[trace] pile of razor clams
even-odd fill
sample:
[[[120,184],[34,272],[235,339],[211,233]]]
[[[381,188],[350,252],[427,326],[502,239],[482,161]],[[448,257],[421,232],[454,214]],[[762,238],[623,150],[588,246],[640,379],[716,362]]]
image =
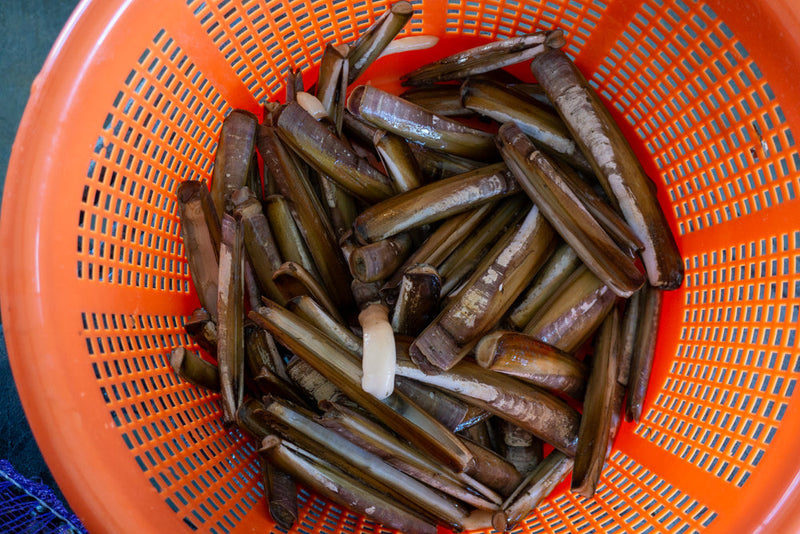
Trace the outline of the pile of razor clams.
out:
[[[438,525],[454,531],[492,528],[505,532],[515,528],[571,473],[571,491],[592,497],[623,416],[636,422],[641,415],[652,364],[663,291],[681,286],[684,265],[651,181],[601,100],[562,48],[566,41],[560,29],[522,35],[478,46],[428,64],[401,76],[407,90],[398,96],[363,82],[360,76],[378,57],[438,46],[435,37],[397,37],[414,14],[410,2],[394,2],[355,43],[326,45],[315,86],[305,89],[302,72],[291,70],[285,80],[285,101],[265,104],[261,121],[250,111],[234,110],[223,122],[210,181],[184,181],[176,191],[182,236],[190,273],[201,306],[184,323],[200,352],[177,346],[169,360],[183,380],[218,393],[224,422],[255,438],[258,447],[269,514],[280,527],[290,529],[298,520],[297,484],[376,522],[405,533],[436,533]],[[535,84],[520,80],[502,68],[529,64]]]

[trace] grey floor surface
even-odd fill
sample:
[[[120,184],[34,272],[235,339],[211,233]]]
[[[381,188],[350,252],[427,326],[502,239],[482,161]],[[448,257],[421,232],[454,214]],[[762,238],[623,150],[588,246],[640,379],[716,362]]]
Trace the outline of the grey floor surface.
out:
[[[7,175],[8,163],[17,129],[25,107],[34,78],[41,68],[50,49],[77,3],[77,0],[0,0],[0,88],[0,193],[4,188],[5,182],[24,178]],[[12,376],[3,334],[0,329],[0,457],[9,460],[18,472],[30,479],[44,482],[60,494],[35,442],[24,415]],[[13,251],[2,251],[5,262],[13,261]],[[2,199],[6,202],[14,199]]]

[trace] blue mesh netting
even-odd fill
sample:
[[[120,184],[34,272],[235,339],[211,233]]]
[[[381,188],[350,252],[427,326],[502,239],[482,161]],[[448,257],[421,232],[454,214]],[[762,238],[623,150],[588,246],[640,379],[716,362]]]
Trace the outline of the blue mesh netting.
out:
[[[87,532],[75,515],[70,512],[47,486],[27,479],[15,471],[8,461],[0,459],[0,531],[6,534],[51,534],[87,534]]]

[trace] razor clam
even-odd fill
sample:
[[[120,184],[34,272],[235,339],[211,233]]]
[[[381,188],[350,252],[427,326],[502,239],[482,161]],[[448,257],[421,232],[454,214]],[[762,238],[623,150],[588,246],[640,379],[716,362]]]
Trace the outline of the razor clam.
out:
[[[437,115],[413,103],[372,86],[363,85],[354,88],[347,100],[347,109],[354,115],[377,127],[397,134],[428,147],[448,153],[483,161],[496,161],[497,154],[492,135],[486,132],[472,128],[449,118]]]
[[[186,321],[183,328],[198,345],[202,349],[212,356],[216,358],[217,346],[217,330],[216,325],[206,310],[198,307]]]
[[[342,391],[304,360],[298,357],[294,357],[287,364],[287,372],[299,389],[318,404],[325,401],[338,400],[344,398]]]
[[[322,286],[312,275],[299,264],[294,262],[289,261],[284,263],[273,273],[273,280],[287,301],[299,295],[307,294],[311,296],[318,302],[333,316],[338,320],[343,322],[344,320],[332,298],[328,295],[327,288]]]
[[[316,277],[319,276],[310,252],[292,215],[287,200],[282,196],[275,193],[266,197],[263,206],[279,252],[279,258],[285,261],[290,261],[302,265],[304,269]],[[278,269],[280,264],[272,270]]]
[[[400,97],[424,108],[437,115],[448,117],[461,117],[475,115],[474,111],[467,108],[462,104],[461,90],[459,85],[451,84],[440,84],[436,85],[422,86],[412,88],[400,94]]]
[[[203,359],[197,354],[188,350],[183,347],[176,347],[170,352],[169,360],[172,367],[181,378],[194,385],[217,393],[220,389],[220,374],[217,366]]]
[[[356,197],[368,203],[375,203],[393,196],[393,191],[388,178],[359,156],[323,124],[319,122],[298,104],[294,102],[285,106],[276,112],[276,122],[281,139],[299,154],[309,165],[328,177]]]
[[[565,41],[562,30],[551,30],[518,36],[492,42],[463,51],[425,65],[401,77],[404,85],[425,85],[443,81],[460,79],[488,72],[514,64],[529,60],[544,52],[549,47],[557,48],[564,45]]]
[[[512,492],[522,480],[522,476],[513,465],[504,458],[488,448],[464,438],[465,444],[473,455],[473,462],[465,472],[477,480],[496,491],[501,495],[506,496]]]
[[[228,198],[230,194],[244,186],[249,173],[249,169],[253,159],[258,121],[254,114],[244,110],[235,109],[224,120],[216,151],[212,174],[211,191],[211,196],[217,215],[221,218],[228,209]]]
[[[617,370],[619,355],[619,328],[620,318],[619,309],[615,308],[606,318],[600,328],[595,341],[595,349],[592,361],[592,370],[588,381],[573,470],[571,490],[588,498],[593,497],[604,465],[609,441],[615,389],[617,384]]]
[[[452,295],[454,291],[487,255],[488,251],[501,240],[508,228],[516,224],[526,213],[525,208],[530,206],[530,202],[525,195],[520,193],[503,200],[499,204],[495,209],[482,223],[480,227],[474,231],[452,251],[439,267],[440,274],[444,281],[442,288],[442,295]]]
[[[180,184],[177,193],[177,201],[181,226],[181,232],[192,282],[202,307],[207,310],[213,321],[217,319],[217,302],[219,275],[219,253],[221,237],[220,222],[213,205],[210,193],[205,183],[197,181],[185,181]]]
[[[535,148],[528,136],[514,123],[506,123],[499,129],[497,141],[504,159],[524,190],[540,208],[545,216],[586,265],[618,295],[628,297],[645,282],[645,277],[636,265],[633,257],[622,251],[575,194],[557,165]]]
[[[498,423],[495,427],[499,444],[499,451],[520,473],[527,474],[544,458],[543,442],[522,428],[502,419],[496,418]]]
[[[626,420],[638,422],[641,416],[645,397],[651,373],[658,327],[658,323],[663,297],[663,291],[655,287],[648,286],[642,296],[641,311],[636,337],[636,346],[631,364],[628,386],[628,397],[626,403]]]
[[[392,180],[395,190],[402,193],[420,187],[423,182],[420,167],[407,141],[398,135],[382,130],[377,130],[373,139],[374,146],[389,176]]]
[[[573,460],[559,451],[553,451],[540,463],[533,470],[518,488],[503,504],[501,510],[493,515],[492,524],[495,529],[501,532],[508,532],[512,530],[539,505],[570,472],[573,467]]]
[[[513,194],[519,190],[518,184],[504,164],[499,163],[429,184],[396,196],[372,206],[360,214],[354,222],[354,232],[359,240],[369,243],[463,212],[487,202]]]
[[[351,275],[360,281],[365,283],[382,281],[394,274],[410,253],[412,245],[411,237],[406,233],[401,233],[369,244],[358,247],[351,251],[349,261]]]
[[[267,367],[261,367],[258,372],[253,375],[253,381],[257,389],[255,393],[259,393],[263,395],[269,395],[289,401],[299,406],[311,406],[310,399],[303,394],[301,390],[296,389],[292,382],[287,382],[275,374]]]
[[[297,488],[294,479],[287,473],[278,468],[261,457],[262,477],[270,516],[280,528],[287,530],[291,529],[298,517],[297,494]]]
[[[353,292],[360,309],[358,321],[362,331],[362,369],[361,386],[364,391],[379,399],[383,399],[389,396],[394,391],[396,350],[394,335],[389,319],[389,309],[381,300],[379,294],[379,285],[375,283],[363,283],[354,279],[353,284]]]
[[[399,1],[393,3],[375,22],[372,26],[363,33],[352,46],[347,58],[350,67],[348,78],[348,84],[353,83],[381,54],[389,44],[402,30],[413,14],[413,7],[410,1]]]
[[[615,199],[625,219],[644,245],[641,256],[651,285],[665,289],[674,289],[680,286],[684,273],[683,261],[674,238],[656,197],[652,182],[646,174],[628,142],[606,108],[580,71],[562,50],[552,49],[536,57],[531,64],[532,72],[545,91],[590,162],[610,198]]]
[[[604,197],[599,194],[572,168],[560,162],[556,162],[566,182],[570,188],[596,220],[625,253],[632,255],[637,253],[645,247],[627,223],[609,203]]]
[[[413,379],[448,391],[465,400],[517,425],[569,455],[575,455],[580,417],[577,411],[553,395],[537,387],[500,373],[490,373],[476,364],[464,360],[448,370],[434,375],[426,374],[404,354],[398,353],[396,375]]]
[[[436,269],[426,264],[418,264],[410,267],[404,271],[399,287],[399,292],[393,310],[391,320],[392,328],[395,333],[403,335],[416,336],[425,328],[436,315],[438,309],[441,290],[441,279]]]
[[[220,389],[223,412],[223,419],[226,424],[234,424],[236,411],[244,398],[244,373],[245,365],[243,319],[244,321],[243,239],[242,224],[226,213],[222,219],[222,238],[220,252],[218,308],[218,335],[217,356],[220,374]]]
[[[452,300],[432,323],[419,335],[410,348],[415,360],[424,359],[440,369],[449,369],[463,358],[467,349],[494,326],[528,284],[546,259],[555,238],[555,233],[536,207],[532,206],[522,221],[510,229],[467,282],[465,288]]]
[[[417,143],[411,142],[409,146],[418,163],[423,177],[429,182],[436,181],[456,175],[465,173],[480,168],[486,164],[472,159],[453,155],[427,148]]]
[[[315,420],[313,414],[301,408],[279,400],[270,398],[265,401],[262,413],[277,431],[289,440],[337,467],[355,475],[369,484],[385,489],[390,496],[398,500],[421,515],[433,514],[431,519],[438,517],[450,525],[458,528],[465,514],[464,508],[458,506],[451,500],[385,462],[379,457],[348,440]]]
[[[563,243],[553,253],[537,274],[532,283],[511,310],[508,316],[509,323],[516,329],[522,329],[541,308],[541,307],[567,278],[580,266],[581,262],[574,250],[567,243]]]
[[[244,244],[253,271],[261,288],[268,297],[279,302],[285,302],[282,296],[272,279],[273,272],[281,265],[280,253],[273,237],[272,231],[263,210],[262,205],[248,188],[242,188],[232,194],[231,199],[234,206],[234,214],[241,219],[244,233]]]
[[[572,165],[586,172],[592,172],[591,166],[570,135],[569,131],[557,114],[541,105],[538,101],[525,94],[491,80],[478,78],[470,78],[461,85],[461,101],[464,107],[496,120],[500,123],[513,122],[524,132],[536,141],[541,148],[551,154],[564,159]]]
[[[475,358],[479,365],[489,370],[511,375],[551,391],[567,395],[580,400],[586,385],[587,372],[584,364],[573,356],[523,333],[504,331],[496,331],[482,338],[475,348]]]
[[[287,383],[291,383],[291,379],[287,373],[285,363],[272,336],[267,332],[262,329],[253,328],[249,327],[245,333],[245,353],[248,369],[253,377],[256,375],[262,367],[265,367]]]
[[[349,52],[349,46],[345,44],[335,45],[328,43],[325,48],[320,64],[319,73],[316,89],[316,96],[320,100],[332,122],[336,125],[337,134],[341,134],[344,115],[345,94],[347,85],[347,79],[349,72],[349,64],[346,58]]]
[[[629,382],[630,372],[634,354],[637,349],[636,340],[639,328],[644,312],[642,305],[643,300],[642,297],[646,290],[644,287],[636,292],[626,301],[622,318],[622,324],[620,330],[621,339],[620,344],[620,360],[618,368],[618,375],[617,380],[622,386],[627,386]]]
[[[569,353],[573,352],[594,333],[617,300],[617,296],[584,265],[581,265],[543,305],[524,328],[523,332],[539,340]]]
[[[340,238],[348,231],[357,213],[356,201],[351,195],[327,176],[322,173],[316,183],[319,189],[320,196],[327,209],[327,213],[330,219],[331,229],[336,238]],[[331,117],[323,104],[317,97],[305,92],[298,93],[297,102],[319,122],[325,125],[334,134],[341,137],[341,124],[333,123]],[[292,153],[294,159],[300,163],[299,167],[305,166],[295,153]],[[343,138],[342,140],[349,144],[355,149],[356,145]],[[306,177],[305,182],[310,183],[311,177]]]

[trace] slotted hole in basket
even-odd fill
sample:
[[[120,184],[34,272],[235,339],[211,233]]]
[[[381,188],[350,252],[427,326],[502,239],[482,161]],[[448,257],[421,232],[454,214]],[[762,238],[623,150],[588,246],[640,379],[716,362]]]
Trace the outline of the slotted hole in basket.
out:
[[[778,350],[767,352],[765,346],[786,347],[784,337],[778,333],[788,326],[786,313],[773,314],[775,308],[788,307],[789,296],[764,283],[752,283],[765,277],[778,276],[778,265],[791,264],[786,259],[796,256],[796,242],[791,245],[787,234],[720,250],[702,256],[686,259],[690,269],[688,279],[710,291],[687,292],[687,309],[684,317],[691,326],[683,329],[683,340],[708,343],[708,323],[722,314],[706,313],[706,304],[715,304],[718,294],[744,291],[751,304],[738,307],[732,317],[730,307],[722,320],[731,327],[723,329],[721,341],[733,340],[759,349],[728,348],[724,359],[715,356],[724,348],[696,344],[681,345],[664,388],[694,402],[676,403],[673,397],[659,395],[655,402],[656,408],[646,415],[647,424],[655,426],[658,430],[641,426],[636,430],[640,435],[724,479],[741,487],[762,458],[767,444],[773,439],[784,413],[785,401],[780,399],[792,395],[795,386],[789,386],[791,355],[786,354],[778,366]],[[674,422],[677,417],[682,421],[692,421],[701,405],[706,407],[701,419],[720,430],[713,433],[706,432],[697,439]],[[699,373],[697,361],[713,361],[719,372],[712,374]],[[722,385],[699,395],[695,392],[706,380]],[[692,276],[691,269],[702,274],[702,281]],[[723,417],[715,406],[724,407],[727,413]],[[708,269],[714,269],[712,276],[708,276]],[[793,275],[799,273],[796,264]],[[673,446],[682,441],[683,447]]]
[[[92,159],[87,172],[87,178],[97,178],[90,207],[96,211],[121,213],[123,204],[125,214],[135,226],[130,229],[130,244],[140,248],[134,256],[130,247],[126,259],[124,242],[129,227],[113,223],[110,243],[100,240],[96,249],[94,238],[90,239],[89,254],[119,265],[123,263],[165,273],[142,273],[93,262],[78,261],[78,277],[110,281],[122,284],[124,279],[128,284],[164,290],[188,290],[188,280],[176,286],[173,275],[186,270],[181,258],[182,250],[174,217],[174,203],[159,191],[173,191],[178,179],[187,179],[194,175],[205,176],[210,168],[211,155],[208,146],[220,121],[218,117],[205,117],[203,129],[185,114],[176,115],[177,106],[164,106],[160,114],[157,106],[166,90],[185,100],[189,94],[187,86],[192,83],[201,88],[206,82],[180,52],[172,39],[166,39],[160,49],[162,56],[147,49],[140,57],[141,66],[150,57],[155,55],[146,71],[153,72],[162,63],[170,62],[183,68],[186,79],[182,80],[173,71],[163,84],[158,83],[167,70],[161,68],[142,96],[142,90],[147,84],[148,74],[137,78],[135,68],[127,78],[128,85],[135,84],[119,119],[114,120],[114,113],[108,114],[102,127],[120,143],[114,158],[115,141],[99,136],[95,151],[106,159],[97,172],[98,162]],[[152,131],[156,132],[161,125],[160,136],[173,151],[147,141],[140,146],[142,134],[132,135],[140,127],[137,122],[148,104],[152,109],[145,114],[143,128],[157,115],[162,115],[153,122]],[[174,127],[193,134],[197,143],[187,143],[184,136],[177,136]],[[205,98],[218,107],[223,103],[216,93],[206,93]],[[102,217],[100,224],[100,234],[108,235],[108,217]],[[129,179],[127,175],[132,169],[137,176],[143,176],[148,184]],[[97,213],[91,213],[89,230],[96,230]],[[122,90],[114,101],[115,108],[127,97]],[[84,190],[84,202],[88,201],[92,187],[88,184]],[[125,118],[133,109],[132,123],[124,128]],[[153,42],[158,45],[165,35],[160,31]],[[84,253],[82,235],[78,245],[78,253]],[[153,206],[153,211],[140,209],[143,204]],[[79,216],[81,224],[86,216],[84,209]],[[158,234],[149,233],[145,239],[144,233],[158,229]],[[129,199],[124,205],[120,194]],[[150,253],[141,252],[144,247],[150,249]],[[110,174],[112,178],[107,183],[105,177]],[[124,175],[117,184],[118,174]],[[118,229],[122,238],[116,238]]]
[[[631,73],[641,78],[641,85],[648,86],[655,80],[656,100],[661,100],[659,92],[667,94],[677,91],[684,105],[671,106],[667,104],[656,109],[651,105],[654,99],[646,98],[637,100],[650,103],[649,108],[640,106],[637,114],[630,114],[625,118],[635,126],[640,137],[651,137],[654,132],[664,142],[654,145],[648,140],[648,148],[663,171],[668,184],[678,181],[680,176],[689,177],[696,171],[691,159],[697,158],[690,139],[695,138],[698,146],[711,144],[712,139],[703,125],[686,131],[681,121],[688,127],[712,116],[710,122],[715,128],[721,152],[714,143],[712,147],[718,162],[721,153],[733,153],[739,164],[733,159],[711,167],[713,174],[718,166],[724,176],[729,177],[728,165],[731,165],[734,174],[744,168],[756,166],[755,173],[759,175],[769,174],[772,180],[783,178],[783,184],[772,187],[782,193],[775,198],[784,198],[783,192],[794,192],[787,173],[777,176],[773,155],[785,148],[779,142],[769,146],[768,138],[777,139],[780,135],[763,133],[783,121],[783,115],[779,107],[773,113],[765,112],[760,114],[764,124],[755,121],[745,122],[743,116],[749,115],[774,96],[767,83],[734,102],[723,89],[725,85],[735,87],[734,93],[739,93],[736,77],[748,87],[752,85],[747,70],[756,75],[761,74],[751,62],[745,64],[748,55],[739,43],[724,44],[718,33],[732,36],[724,23],[717,21],[711,10],[703,6],[703,15],[696,15],[673,36],[675,43],[665,42],[665,36],[657,31],[643,38],[632,47],[625,41],[618,42],[619,53],[616,57],[624,57],[624,52],[636,49],[653,51],[667,49],[674,58],[676,50],[690,48],[690,42],[700,50],[689,50],[690,61],[682,60],[666,74],[657,56],[651,60],[666,84],[653,76],[654,72],[647,67],[642,71],[652,79],[646,80],[640,69],[632,70],[627,59],[623,63]],[[690,202],[675,206],[681,232],[703,228],[729,219],[733,212],[728,205],[710,210],[705,191],[695,188]],[[754,188],[761,191],[752,197],[730,203],[738,216],[773,205],[772,192],[762,184]],[[603,79],[610,70],[601,66],[594,79],[616,89],[616,105],[641,92],[638,85],[623,87],[617,77]],[[641,117],[654,113],[665,126],[659,131],[653,129],[650,124],[639,125]],[[694,70],[692,64],[703,65],[702,56],[714,57],[713,67],[706,67],[698,77],[689,76]],[[673,73],[679,80],[689,80],[688,87],[693,94],[692,100],[685,96],[671,77]],[[635,20],[640,23],[648,17],[652,18],[660,10],[646,3],[642,6],[647,16],[637,14]],[[675,120],[672,107],[692,110]],[[728,139],[719,137],[723,130],[717,124],[718,119],[724,123],[726,131],[733,132]],[[631,34],[639,34],[639,25],[632,21],[631,33],[622,34],[632,42]],[[727,102],[720,103],[712,92],[716,88],[722,88],[720,93]],[[706,183],[712,183],[705,169],[701,176]],[[681,189],[677,187],[668,191],[674,198]],[[741,185],[739,195],[747,194],[750,189]],[[613,70],[623,76],[627,77],[626,68]],[[635,51],[629,53],[633,60],[638,62],[638,56]],[[734,129],[729,113],[740,126]],[[740,141],[736,129],[741,133],[746,143]],[[704,156],[709,164],[707,149],[703,149]],[[696,113],[699,106],[705,116]],[[611,91],[603,94],[611,99]],[[732,150],[728,142],[740,150]],[[614,62],[608,59],[607,63],[613,66]],[[725,186],[716,186],[718,192]],[[676,137],[675,129],[682,133]],[[687,220],[693,212],[698,214]],[[695,121],[691,121],[690,114],[694,115]],[[661,60],[665,59],[661,51]],[[744,145],[750,145],[747,151]]]

